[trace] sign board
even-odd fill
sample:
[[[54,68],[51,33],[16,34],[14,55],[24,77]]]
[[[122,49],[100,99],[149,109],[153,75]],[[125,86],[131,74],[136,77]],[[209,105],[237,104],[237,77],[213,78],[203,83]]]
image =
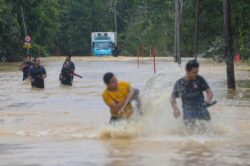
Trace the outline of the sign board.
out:
[[[26,43],[27,42],[30,42],[31,40],[31,36],[27,35],[25,38]]]
[[[23,46],[23,48],[29,49],[33,47],[32,46],[29,42],[25,42]]]

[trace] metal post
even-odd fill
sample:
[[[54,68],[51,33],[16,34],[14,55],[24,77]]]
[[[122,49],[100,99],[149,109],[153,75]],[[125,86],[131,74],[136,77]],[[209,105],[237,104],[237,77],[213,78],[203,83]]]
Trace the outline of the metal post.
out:
[[[140,48],[138,46],[137,51],[137,61],[138,67],[139,69],[140,61]]]
[[[174,53],[175,61],[179,64],[181,63],[180,48],[180,19],[181,11],[180,11],[182,7],[181,8],[181,4],[180,0],[176,0],[175,3],[175,36],[174,49]]]
[[[115,28],[115,32],[117,32],[117,11],[115,7],[114,12],[114,20]]]
[[[156,74],[156,51],[154,47],[153,49],[153,62],[154,74]]]
[[[25,36],[27,36],[26,24],[25,23],[24,17],[23,8],[21,4],[21,11],[22,19],[24,30]]]
[[[27,31],[25,22],[24,18],[24,14],[22,4],[21,7],[21,12],[23,25],[25,36],[26,38],[27,34]],[[26,53],[26,55],[29,55],[29,48],[27,48]]]
[[[194,55],[195,59],[197,59],[197,55],[198,41],[197,43],[198,39],[198,32],[199,18],[199,6],[200,0],[196,0],[196,4],[195,19],[195,24],[194,39]]]
[[[225,58],[227,69],[227,79],[228,89],[234,89],[236,88],[235,83],[234,64],[233,55],[233,41],[231,27],[231,17],[230,0],[223,0],[224,19],[224,24],[225,42]]]
[[[142,57],[141,55],[142,59],[143,62],[144,57],[144,47],[142,44],[141,50],[142,49],[141,53],[142,51]]]

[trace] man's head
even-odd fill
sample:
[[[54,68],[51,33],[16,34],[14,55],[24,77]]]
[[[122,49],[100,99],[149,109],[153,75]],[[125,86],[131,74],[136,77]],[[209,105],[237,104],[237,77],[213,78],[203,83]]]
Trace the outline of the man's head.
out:
[[[39,57],[35,57],[34,60],[35,65],[40,65],[40,58]]]
[[[31,61],[31,56],[29,55],[27,55],[25,59],[27,61]]]
[[[67,56],[66,57],[66,61],[71,61],[71,56],[69,55]]]
[[[116,77],[113,73],[109,72],[105,74],[104,73],[103,80],[109,90],[116,90],[118,87],[118,81]]]
[[[198,77],[199,69],[199,62],[198,64],[197,60],[190,60],[186,65],[186,75],[189,80],[193,80],[196,79],[197,75]]]
[[[68,61],[66,60],[63,66],[66,68],[70,67],[70,61]]]

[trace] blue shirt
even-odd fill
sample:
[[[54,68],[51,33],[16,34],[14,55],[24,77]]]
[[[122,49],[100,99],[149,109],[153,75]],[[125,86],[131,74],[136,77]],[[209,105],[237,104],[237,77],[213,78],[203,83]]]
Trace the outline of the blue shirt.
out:
[[[174,98],[176,98],[180,97],[182,101],[183,112],[184,111],[191,111],[189,112],[196,111],[202,111],[204,108],[203,104],[204,102],[204,97],[203,92],[209,89],[210,88],[208,84],[204,78],[200,76],[196,76],[198,77],[194,80],[187,80],[184,78],[179,79],[175,84],[172,94],[173,99]]]
[[[38,67],[37,68],[34,64],[34,66],[31,66],[30,71],[30,75],[32,78],[33,79],[36,81],[38,79],[40,79],[42,75],[46,75],[46,71],[44,67],[41,65]]]
[[[70,65],[66,67],[69,68],[71,70],[75,71],[75,64],[71,61],[69,61]],[[65,62],[62,67],[63,70],[64,66]]]

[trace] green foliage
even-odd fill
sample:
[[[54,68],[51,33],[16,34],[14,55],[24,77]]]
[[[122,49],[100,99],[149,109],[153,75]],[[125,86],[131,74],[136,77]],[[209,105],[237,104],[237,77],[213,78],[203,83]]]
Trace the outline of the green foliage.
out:
[[[59,13],[58,6],[58,1],[56,0],[51,1],[47,0],[31,0],[27,1],[23,0],[0,0],[0,56],[3,55],[7,57],[11,60],[13,59],[8,57],[19,55],[24,55],[26,51],[22,47],[24,40],[25,35],[23,25],[21,14],[21,6],[23,7],[25,22],[27,29],[27,34],[31,35],[33,48],[30,52],[35,56],[37,47],[41,48],[42,55],[46,55],[46,51],[52,53],[55,47],[55,43],[56,33],[58,31],[59,21],[58,17]]]
[[[61,6],[60,21],[60,29],[58,33],[58,38],[59,46],[63,54],[80,55],[86,54],[90,54],[90,46],[91,42],[90,39],[92,31],[112,31],[111,27],[113,26],[112,22],[110,18],[112,17],[107,8],[105,7],[103,2],[95,0],[81,0],[77,1],[67,1]]]
[[[239,1],[234,0],[233,3],[233,13],[232,17],[234,28],[233,26],[235,41],[235,52],[237,52],[241,54],[244,59],[248,59],[250,56],[250,46],[249,48],[250,40],[250,1],[238,0]]]
[[[20,26],[18,22],[17,15],[15,12],[15,5],[14,7],[11,3],[7,3],[7,0],[0,0],[0,56],[7,55],[12,55],[16,53],[21,51],[21,42],[20,40],[21,34],[19,30],[20,28]],[[15,46],[17,47],[12,47]]]
[[[23,0],[18,3],[18,7],[22,5],[24,11],[25,21],[27,28],[27,34],[32,36],[32,43],[35,47],[33,48],[35,49],[38,47],[42,49],[42,53],[50,52],[53,54],[55,49],[55,45],[56,33],[59,29],[59,9],[58,0],[48,1],[50,0],[37,0],[25,1]],[[21,20],[22,19],[20,13],[19,14],[19,15],[20,24],[23,28]],[[25,36],[24,31],[22,28],[22,36]],[[45,56],[47,54],[40,54]],[[20,12],[19,8],[17,12]],[[33,50],[33,52],[36,52],[36,50]]]
[[[14,55],[24,55],[25,51],[22,47],[24,36],[25,36],[23,26],[20,8],[23,5],[26,26],[28,35],[32,35],[32,47],[31,54],[36,55],[39,49],[40,54],[44,56],[55,54],[58,47],[62,55],[70,54],[73,55],[90,55],[90,42],[91,32],[96,31],[114,31],[114,7],[117,12],[118,45],[121,50],[123,55],[136,55],[136,51],[138,47],[145,47],[147,53],[152,46],[156,48],[159,56],[170,56],[173,50],[175,13],[175,0],[117,0],[116,6],[110,6],[110,2],[115,2],[115,0],[48,0],[0,0],[0,56],[5,56],[10,57]],[[200,13],[198,39],[198,54],[202,56],[219,56],[223,57],[224,47],[223,16],[223,0],[210,0],[208,1],[200,1]],[[231,10],[233,30],[234,48],[235,53],[240,53],[245,60],[250,56],[250,1],[242,0],[231,0]],[[181,56],[193,56],[194,29],[195,19],[195,1],[190,1],[184,0],[181,21]]]

